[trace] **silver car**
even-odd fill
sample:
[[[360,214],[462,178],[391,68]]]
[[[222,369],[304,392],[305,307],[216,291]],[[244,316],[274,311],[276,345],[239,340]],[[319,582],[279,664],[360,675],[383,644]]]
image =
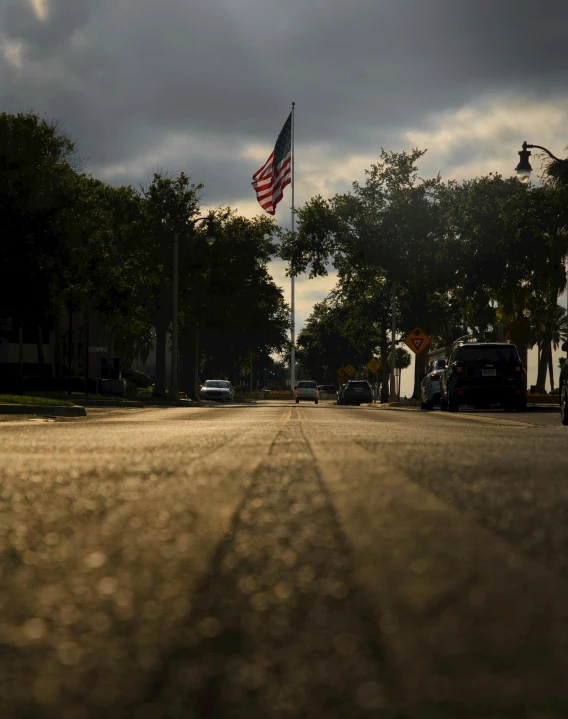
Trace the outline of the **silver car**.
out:
[[[440,402],[441,391],[440,378],[447,364],[447,359],[436,359],[430,363],[427,373],[422,380],[421,385],[421,409],[432,410],[435,404]]]
[[[230,382],[223,380],[208,380],[200,387],[200,399],[217,401],[232,402],[235,398],[235,392]]]

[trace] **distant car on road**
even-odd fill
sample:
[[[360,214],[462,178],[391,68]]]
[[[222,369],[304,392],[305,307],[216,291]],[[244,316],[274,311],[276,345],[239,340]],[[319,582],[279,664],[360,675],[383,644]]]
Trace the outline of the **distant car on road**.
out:
[[[318,388],[319,392],[325,392],[328,394],[336,394],[336,387],[333,385],[319,385]]]
[[[318,387],[315,381],[302,380],[298,382],[297,387],[295,390],[295,402],[298,403],[301,401],[314,401],[317,405],[319,401],[319,392]]]
[[[440,378],[446,367],[447,363],[447,359],[437,359],[430,363],[427,373],[421,383],[421,409],[432,410],[435,403],[440,403]]]
[[[373,400],[372,388],[366,380],[351,380],[347,383],[342,385],[337,396],[337,404],[343,405],[347,404],[351,404],[359,406],[362,403],[371,403]]]
[[[485,409],[500,403],[506,411],[526,411],[527,404],[526,393],[526,372],[515,345],[510,343],[493,343],[457,341],[451,350],[447,365],[441,376],[441,407],[443,411],[457,412],[461,404],[471,404],[477,409]]]
[[[200,387],[200,399],[218,401],[232,402],[235,398],[235,392],[230,382],[223,380],[208,380]]]

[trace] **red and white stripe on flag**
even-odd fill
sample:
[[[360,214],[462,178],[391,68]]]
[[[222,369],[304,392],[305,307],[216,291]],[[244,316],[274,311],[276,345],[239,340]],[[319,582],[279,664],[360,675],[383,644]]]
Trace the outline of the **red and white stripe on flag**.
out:
[[[273,151],[265,163],[253,176],[252,186],[255,190],[258,202],[268,214],[274,215],[277,204],[282,200],[284,188],[291,183],[291,125],[292,117],[291,113],[279,135]]]

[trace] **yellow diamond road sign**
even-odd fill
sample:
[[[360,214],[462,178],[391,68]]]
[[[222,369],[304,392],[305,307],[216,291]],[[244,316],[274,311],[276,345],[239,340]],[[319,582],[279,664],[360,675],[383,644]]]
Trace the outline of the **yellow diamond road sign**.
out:
[[[348,364],[344,369],[345,373],[349,374],[347,375],[351,375],[355,372],[355,368],[350,364]]]
[[[381,361],[375,358],[372,358],[366,365],[370,372],[377,373],[380,368],[381,368]]]
[[[418,327],[416,327],[404,340],[405,344],[416,354],[423,352],[430,343],[430,338],[425,332]]]

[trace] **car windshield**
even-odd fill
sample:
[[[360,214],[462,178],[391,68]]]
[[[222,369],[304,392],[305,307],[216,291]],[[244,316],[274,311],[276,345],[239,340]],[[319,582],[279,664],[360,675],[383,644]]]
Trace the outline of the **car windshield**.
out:
[[[456,360],[461,361],[474,362],[490,364],[497,364],[510,363],[518,359],[516,348],[512,346],[491,346],[474,345],[470,346],[463,346],[457,349],[456,354]]]
[[[204,386],[210,388],[224,388],[228,389],[230,387],[229,382],[225,381],[217,380],[209,380],[205,382]]]
[[[350,387],[361,387],[368,388],[369,384],[365,381],[350,381],[349,384]]]
[[[298,383],[298,387],[301,388],[308,388],[312,389],[313,388],[317,388],[317,386],[315,382],[311,381],[302,381]]]

